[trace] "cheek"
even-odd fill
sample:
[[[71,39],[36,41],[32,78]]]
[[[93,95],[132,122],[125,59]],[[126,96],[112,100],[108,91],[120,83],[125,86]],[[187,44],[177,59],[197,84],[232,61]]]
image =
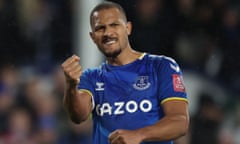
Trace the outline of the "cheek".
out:
[[[94,41],[97,45],[100,45],[102,40],[98,37],[96,37]]]
[[[128,41],[129,34],[127,32],[122,35],[122,40],[124,41]]]
[[[95,41],[93,42],[97,44],[101,42],[101,38],[100,34],[96,33],[91,36],[93,41]]]

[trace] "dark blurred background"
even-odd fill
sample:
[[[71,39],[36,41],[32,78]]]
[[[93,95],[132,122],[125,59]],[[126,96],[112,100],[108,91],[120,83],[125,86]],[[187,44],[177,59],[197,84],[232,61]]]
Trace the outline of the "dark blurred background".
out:
[[[240,144],[240,58],[239,53],[240,49],[240,1],[236,0],[111,0],[122,5],[127,13],[128,20],[133,23],[133,29],[130,39],[132,47],[137,50],[150,53],[169,56],[175,59],[182,69],[189,100],[189,109],[191,116],[191,124],[188,135],[175,141],[179,144]],[[80,45],[86,41],[80,40],[86,38],[91,41],[89,35],[83,33],[84,37],[79,36],[82,31],[87,29],[84,24],[90,21],[82,19],[82,12],[78,12],[88,5],[93,6],[92,2],[72,0],[0,0],[0,144],[91,144],[91,120],[79,125],[72,124],[62,107],[62,103],[64,83],[64,77],[59,65],[67,58],[74,53],[83,55],[84,46]],[[85,61],[98,61],[95,57],[103,59],[102,56],[88,51],[95,56]],[[89,18],[89,9],[84,17]],[[95,4],[101,1],[96,0]]]

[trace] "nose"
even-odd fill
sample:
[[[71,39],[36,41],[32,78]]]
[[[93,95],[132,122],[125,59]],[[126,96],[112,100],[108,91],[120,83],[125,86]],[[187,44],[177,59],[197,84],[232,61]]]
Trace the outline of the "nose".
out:
[[[104,32],[104,36],[112,36],[114,32],[112,28],[108,27],[106,27]]]

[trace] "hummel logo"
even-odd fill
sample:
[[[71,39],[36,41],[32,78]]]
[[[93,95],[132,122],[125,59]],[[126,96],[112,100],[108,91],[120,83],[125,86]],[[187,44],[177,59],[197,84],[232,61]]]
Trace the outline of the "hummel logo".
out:
[[[100,82],[96,82],[96,86],[98,86],[94,89],[97,91],[103,91],[104,89],[103,85],[104,87],[104,83]]]
[[[175,66],[172,64],[170,64],[170,67],[177,72],[180,72],[180,70],[179,66]]]

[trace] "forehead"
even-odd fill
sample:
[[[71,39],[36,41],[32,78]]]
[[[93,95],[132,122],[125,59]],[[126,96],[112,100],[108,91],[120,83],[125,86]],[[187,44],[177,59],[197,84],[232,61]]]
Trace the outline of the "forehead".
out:
[[[124,20],[123,15],[118,9],[114,8],[111,8],[107,9],[103,9],[99,11],[94,12],[93,15],[93,24],[100,23],[104,23],[108,21],[119,20]]]

